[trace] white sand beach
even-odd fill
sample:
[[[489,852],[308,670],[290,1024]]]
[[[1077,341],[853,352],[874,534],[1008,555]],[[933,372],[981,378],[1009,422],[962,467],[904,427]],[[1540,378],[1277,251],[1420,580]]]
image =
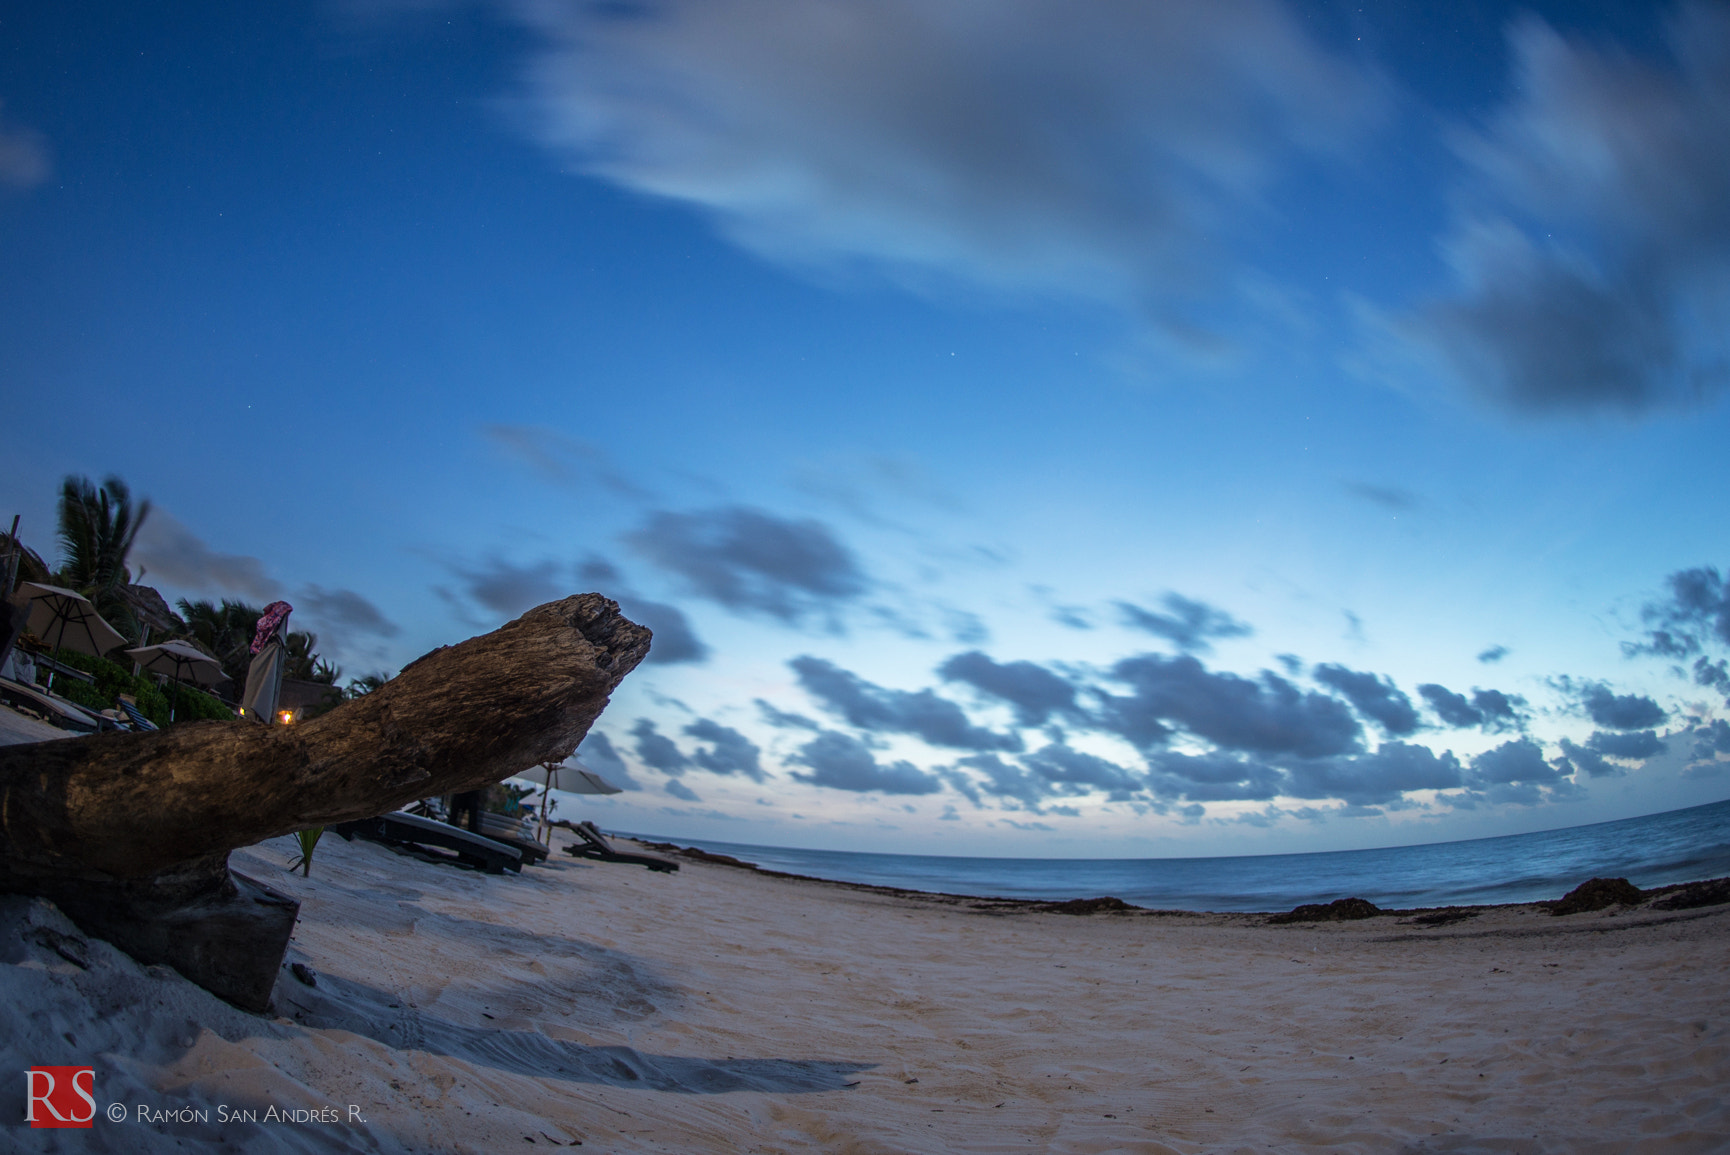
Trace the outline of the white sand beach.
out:
[[[304,904],[288,961],[312,968],[316,987],[283,973],[273,1019],[240,1013],[164,968],[142,968],[103,943],[86,941],[46,905],[12,897],[0,904],[0,1034],[13,1065],[94,1064],[98,1105],[122,1104],[128,1120],[81,1131],[23,1129],[20,1099],[5,1104],[5,1146],[31,1151],[164,1150],[492,1152],[567,1143],[602,1152],[1194,1152],[1259,1151],[1541,1152],[1714,1151],[1730,1145],[1730,906],[1662,914],[1616,910],[1557,918],[1533,907],[1502,908],[1434,929],[1390,919],[1271,927],[1248,915],[991,913],[957,901],[903,897],[689,861],[677,875],[557,856],[519,876],[485,876],[326,836],[308,880],[284,870],[295,855],[288,838],[235,854],[233,866],[296,896]],[[274,1121],[271,1110],[333,1111],[339,1122]],[[139,1110],[182,1112],[182,1120],[138,1121]]]

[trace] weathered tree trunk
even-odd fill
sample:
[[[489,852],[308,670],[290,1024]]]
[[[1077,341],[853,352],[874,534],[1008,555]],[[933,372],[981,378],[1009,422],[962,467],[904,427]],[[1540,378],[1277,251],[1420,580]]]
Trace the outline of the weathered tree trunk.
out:
[[[105,936],[144,961],[165,961],[237,1004],[262,1009],[294,919],[291,899],[247,893],[227,872],[228,852],[283,833],[384,813],[414,799],[479,787],[574,751],[620,682],[649,652],[650,631],[623,618],[614,601],[587,593],[538,607],[495,632],[431,652],[377,691],[292,728],[203,721],[145,734],[109,734],[0,748],[0,890],[44,895],[54,900],[89,933]],[[186,921],[222,927],[235,946],[204,944],[205,962],[174,943],[187,940]],[[266,974],[254,974],[234,952],[281,932]]]

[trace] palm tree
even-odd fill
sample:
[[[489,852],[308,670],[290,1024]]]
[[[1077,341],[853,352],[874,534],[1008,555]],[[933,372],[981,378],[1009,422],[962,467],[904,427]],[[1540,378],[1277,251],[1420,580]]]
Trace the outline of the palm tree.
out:
[[[58,582],[87,596],[108,621],[135,641],[139,635],[139,626],[131,606],[120,591],[132,580],[126,564],[138,533],[151,509],[149,500],[140,500],[135,507],[128,487],[119,477],[109,476],[98,490],[87,478],[70,475],[64,478],[58,504],[58,537],[64,555],[57,577]]]
[[[351,679],[345,692],[345,696],[350,699],[362,697],[379,689],[386,683],[387,679],[382,673],[374,673]]]
[[[285,669],[285,677],[300,680],[334,685],[340,676],[340,668],[323,661],[316,650],[318,640],[316,634],[308,631],[290,631],[286,639],[287,663]]]
[[[186,620],[190,639],[221,663],[224,673],[239,686],[244,686],[251,659],[250,646],[262,611],[243,602],[223,600],[220,607],[208,601],[192,602],[182,599],[178,604],[182,617]]]

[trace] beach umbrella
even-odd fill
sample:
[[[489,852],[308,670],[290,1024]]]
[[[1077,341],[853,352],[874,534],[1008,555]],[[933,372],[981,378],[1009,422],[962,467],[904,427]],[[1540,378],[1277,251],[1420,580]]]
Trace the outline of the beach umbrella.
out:
[[[75,591],[35,582],[20,583],[19,590],[33,598],[26,628],[52,649],[68,649],[99,657],[126,643],[126,639],[101,617],[90,600]]]
[[[212,686],[229,679],[218,661],[187,643],[172,640],[148,646],[126,650],[127,656],[133,657],[143,671],[169,676],[177,681],[188,682],[200,686]]]
[[[125,651],[144,671],[165,676],[177,682],[191,682],[196,685],[211,686],[228,679],[217,660],[184,642],[169,641]],[[173,703],[169,719],[173,719]]]
[[[537,832],[537,837],[544,840],[548,821],[547,800],[551,789],[558,789],[575,794],[608,795],[622,792],[622,788],[613,785],[596,772],[584,766],[573,755],[561,762],[545,762],[514,776],[520,779],[543,786]]]
[[[573,757],[562,762],[543,763],[529,770],[519,773],[515,777],[549,788],[575,794],[609,795],[622,792],[622,788],[613,785],[596,772],[584,766]]]

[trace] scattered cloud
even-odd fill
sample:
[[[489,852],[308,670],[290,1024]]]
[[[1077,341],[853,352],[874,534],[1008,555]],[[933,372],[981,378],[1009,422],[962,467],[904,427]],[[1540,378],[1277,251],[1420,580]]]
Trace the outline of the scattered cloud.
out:
[[[822,523],[814,520],[789,520],[751,507],[733,506],[692,513],[657,511],[640,528],[626,536],[627,543],[646,560],[683,579],[691,592],[736,612],[760,613],[793,625],[813,616],[824,617],[836,628],[836,609],[862,595],[870,584],[855,557]]]
[[[1125,801],[1140,795],[1148,784],[1143,776],[1098,756],[1074,749],[1058,740],[1020,758],[1024,766],[1040,778],[1066,793],[1105,792],[1109,801]]]
[[[1641,730],[1664,724],[1669,715],[1651,697],[1631,694],[1617,695],[1605,683],[1589,682],[1575,686],[1564,681],[1563,686],[1574,689],[1580,705],[1596,725],[1619,730]]]
[[[1717,753],[1730,754],[1730,723],[1723,719],[1718,719],[1708,724],[1695,728],[1696,744],[1692,753],[1692,759],[1710,759]]]
[[[1564,758],[1570,767],[1594,778],[1620,776],[1626,772],[1623,767],[1609,761],[1600,752],[1581,746],[1564,737],[1559,744]]]
[[[1165,741],[1173,725],[1226,750],[1317,756],[1354,752],[1359,746],[1361,728],[1345,705],[1328,695],[1303,690],[1268,670],[1255,681],[1235,674],[1211,672],[1192,656],[1172,658],[1147,654],[1117,662],[1111,669],[1111,679],[1133,689],[1127,698],[1100,691],[1099,725],[1144,748]]]
[[[1163,615],[1123,601],[1115,603],[1125,624],[1170,641],[1182,652],[1211,652],[1210,640],[1248,636],[1253,633],[1252,628],[1223,611],[1202,602],[1169,592],[1160,599],[1168,612]]]
[[[1649,629],[1644,643],[1625,643],[1624,649],[1632,655],[1645,654],[1680,660],[1695,658],[1692,671],[1694,683],[1720,691],[1730,706],[1730,667],[1724,659],[1714,661],[1706,651],[1730,646],[1730,585],[1714,567],[1699,567],[1674,572],[1666,578],[1667,595],[1644,606],[1641,614]]]
[[[766,724],[777,729],[797,729],[815,732],[823,729],[819,723],[804,715],[783,711],[763,699],[760,698],[753,700]]]
[[[1491,664],[1499,662],[1510,653],[1509,647],[1498,644],[1485,649],[1475,656],[1480,663]]]
[[[630,774],[624,759],[620,756],[605,733],[592,729],[576,750],[578,760],[604,777],[608,781],[626,790],[638,790],[642,788]]]
[[[1473,689],[1471,699],[1437,684],[1420,684],[1416,689],[1445,725],[1455,728],[1479,728],[1487,732],[1497,732],[1521,728],[1525,721],[1523,697],[1496,690]]]
[[[762,783],[767,777],[760,765],[759,748],[738,731],[703,717],[683,727],[684,734],[701,742],[710,744],[708,749],[698,747],[692,757],[697,766],[712,773],[723,775],[737,774]]]
[[[647,662],[663,665],[705,662],[710,655],[710,648],[699,638],[686,615],[676,606],[631,596],[618,598],[623,613],[629,618],[650,629],[653,637]]]
[[[1483,132],[1458,132],[1453,145],[1471,175],[1457,199],[1465,206],[1441,247],[1453,273],[1453,290],[1396,325],[1442,371],[1502,409],[1526,415],[1602,412],[1631,414],[1698,403],[1730,382],[1726,340],[1730,303],[1721,290],[1730,267],[1730,167],[1719,159],[1730,154],[1730,9],[1693,2],[1679,7],[1669,26],[1669,60],[1659,61],[1561,35],[1537,18],[1522,18],[1511,29],[1514,96]]]
[[[321,623],[349,633],[371,634],[380,637],[394,637],[400,633],[400,627],[385,617],[373,603],[355,592],[343,589],[326,590],[316,585],[308,585],[298,596],[306,614]]]
[[[677,745],[673,740],[659,733],[654,723],[646,717],[639,717],[630,732],[636,740],[635,751],[638,757],[645,765],[670,775],[680,775],[692,767],[693,762]]]
[[[573,592],[562,576],[565,568],[559,563],[549,560],[520,565],[501,559],[489,559],[474,565],[450,564],[449,568],[461,579],[463,592],[469,600],[503,618],[514,618],[530,608],[567,596]]]
[[[869,749],[855,737],[832,731],[823,731],[788,758],[789,763],[810,767],[811,773],[793,772],[795,779],[814,785],[854,792],[873,792],[898,795],[919,795],[935,793],[942,788],[937,776],[919,769],[907,761],[897,761],[887,765],[880,764]]]
[[[1054,714],[1074,713],[1077,709],[1075,688],[1067,681],[1043,667],[1028,661],[997,663],[979,650],[953,655],[938,668],[939,675],[947,681],[962,682],[985,694],[1011,704],[1015,710],[1018,722],[1024,726],[1042,725]]]
[[[1540,746],[1529,738],[1520,738],[1502,744],[1473,758],[1471,764],[1470,784],[1477,787],[1513,784],[1538,784],[1551,783],[1564,776],[1565,772],[1560,766],[1545,761]]]
[[[679,607],[638,596],[617,566],[599,557],[591,557],[578,564],[577,571],[579,581],[585,585],[592,585],[618,602],[626,617],[649,628],[653,636],[652,646],[646,662],[661,665],[704,663],[710,655],[710,649],[697,635],[687,616]]]
[[[1417,790],[1447,790],[1463,785],[1462,765],[1451,751],[1438,754],[1424,746],[1388,741],[1373,752],[1346,757],[1288,762],[1289,777],[1284,792],[1290,796],[1307,799],[1340,799],[1352,805],[1385,805],[1399,801],[1405,792]]]
[[[1317,681],[1338,691],[1363,715],[1373,720],[1390,736],[1409,736],[1420,728],[1419,717],[1408,696],[1397,688],[1391,680],[1371,673],[1357,672],[1336,664],[1323,664],[1316,667],[1314,675]]]
[[[677,778],[671,778],[664,782],[662,788],[670,796],[689,802],[701,802],[700,796]]]
[[[1603,731],[1593,732],[1586,745],[1596,753],[1633,760],[1642,760],[1667,751],[1667,744],[1653,729],[1612,733]]]
[[[1015,733],[1000,734],[972,724],[959,706],[928,689],[910,692],[879,687],[823,659],[803,655],[789,662],[802,688],[827,709],[857,728],[871,732],[912,734],[934,746],[973,750],[1020,750],[1023,740]]]

